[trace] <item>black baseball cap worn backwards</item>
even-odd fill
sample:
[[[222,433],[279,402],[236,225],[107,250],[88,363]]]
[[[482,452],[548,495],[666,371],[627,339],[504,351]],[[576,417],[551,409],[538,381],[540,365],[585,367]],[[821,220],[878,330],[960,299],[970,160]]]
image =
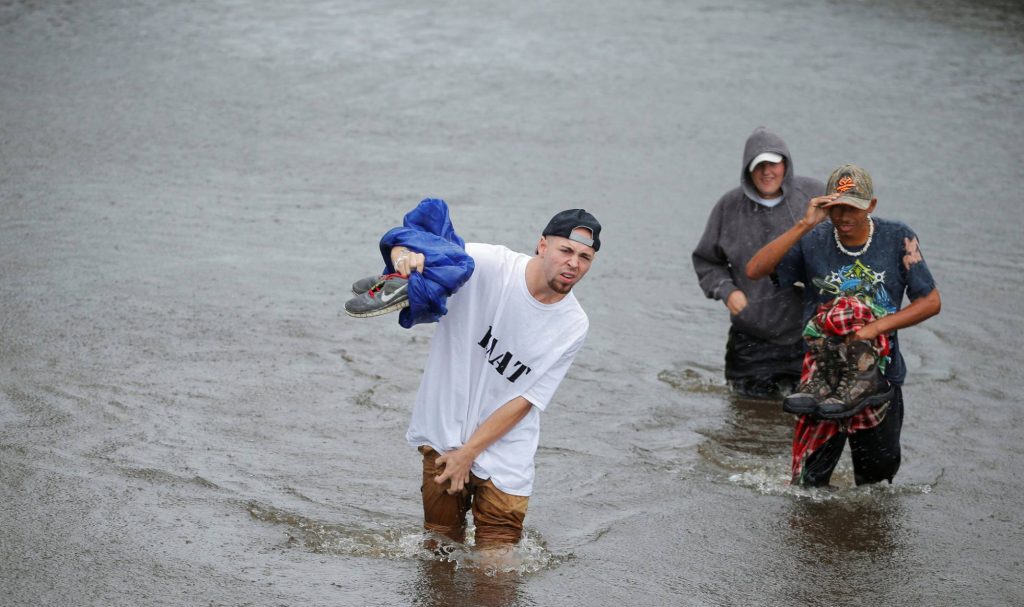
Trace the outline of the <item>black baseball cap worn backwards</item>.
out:
[[[584,245],[592,247],[597,252],[600,247],[600,237],[601,225],[595,217],[583,209],[569,209],[557,213],[549,222],[542,232],[542,237],[551,235],[564,237]],[[572,232],[577,228],[583,228],[591,231],[592,239]]]

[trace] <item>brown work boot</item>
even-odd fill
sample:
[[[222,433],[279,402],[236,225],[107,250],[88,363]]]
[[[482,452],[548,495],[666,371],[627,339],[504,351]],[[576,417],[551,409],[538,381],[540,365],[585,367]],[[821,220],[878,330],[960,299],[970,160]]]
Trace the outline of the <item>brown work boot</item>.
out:
[[[878,357],[870,341],[859,340],[846,344],[841,344],[837,349],[837,355],[841,362],[838,366],[841,370],[841,376],[832,395],[818,404],[818,414],[825,419],[840,419],[854,415],[868,406],[880,405],[892,398],[893,390],[878,368]]]
[[[817,412],[819,403],[830,396],[838,379],[835,348],[837,344],[823,337],[808,341],[808,350],[814,362],[814,370],[806,381],[799,384],[794,392],[786,397],[783,402],[783,410],[789,413],[798,414],[813,414]]]

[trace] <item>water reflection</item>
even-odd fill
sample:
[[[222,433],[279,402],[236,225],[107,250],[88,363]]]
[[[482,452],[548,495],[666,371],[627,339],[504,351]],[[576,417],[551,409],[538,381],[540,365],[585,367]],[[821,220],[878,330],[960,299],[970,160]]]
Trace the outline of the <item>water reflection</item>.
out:
[[[828,588],[831,601],[842,604],[844,598],[855,599],[863,596],[864,588],[871,588],[874,603],[888,604],[886,597],[899,597],[904,582],[901,564],[906,556],[904,524],[905,512],[899,495],[883,488],[832,490],[833,496],[823,500],[799,499],[792,501],[788,517],[788,531],[784,533],[784,540],[792,556],[794,569],[805,572],[805,583],[791,589],[794,603],[810,604],[820,601],[822,588]]]
[[[817,562],[830,562],[835,557],[844,557],[852,553],[862,554],[877,559],[888,559],[898,546],[902,512],[901,505],[896,495],[875,495],[873,491],[864,496],[847,495],[861,492],[855,489],[837,491],[836,498],[820,501],[803,499],[794,501],[789,514],[790,527],[795,533],[791,537],[801,551],[805,552]]]
[[[726,397],[727,406],[719,426],[701,432],[706,439],[698,448],[704,459],[732,477],[757,477],[781,485],[788,481],[788,465],[793,423],[791,416],[782,412],[779,400],[753,399],[732,394]]]
[[[410,604],[423,607],[454,607],[469,606],[492,607],[511,607],[526,604],[521,595],[522,577],[515,573],[496,573],[477,568],[467,569],[460,568],[456,562],[441,559],[421,561],[417,574],[407,593]]]
[[[728,400],[729,407],[726,413],[725,421],[727,430],[721,438],[729,440],[733,448],[764,457],[776,457],[779,453],[789,454],[795,417],[782,411],[781,401],[777,399],[754,399],[730,393]]]

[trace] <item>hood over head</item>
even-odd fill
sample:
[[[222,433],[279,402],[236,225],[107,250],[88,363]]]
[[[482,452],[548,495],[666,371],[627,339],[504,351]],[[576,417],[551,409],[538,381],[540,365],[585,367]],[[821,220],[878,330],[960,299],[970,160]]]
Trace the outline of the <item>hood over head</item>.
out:
[[[746,141],[741,169],[741,185],[746,196],[754,200],[760,198],[758,192],[751,179],[749,166],[755,157],[763,153],[772,153],[780,155],[785,159],[786,169],[782,186],[783,197],[786,195],[794,174],[793,162],[787,145],[781,137],[765,127],[761,126],[753,131]]]

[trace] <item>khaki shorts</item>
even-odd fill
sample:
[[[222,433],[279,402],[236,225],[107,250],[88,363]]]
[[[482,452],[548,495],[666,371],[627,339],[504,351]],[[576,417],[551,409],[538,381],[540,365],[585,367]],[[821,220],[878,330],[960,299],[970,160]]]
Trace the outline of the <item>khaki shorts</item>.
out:
[[[433,479],[443,471],[443,465],[438,465],[435,460],[441,455],[429,446],[422,446],[418,448],[423,457],[423,478],[421,487],[424,511],[424,527],[460,543],[465,540],[466,514],[472,508],[475,529],[475,541],[477,547],[512,544],[518,542],[521,537],[529,497],[511,495],[496,488],[490,479],[484,480],[471,473],[469,482],[460,493],[453,495],[447,493],[448,483],[439,486]]]

